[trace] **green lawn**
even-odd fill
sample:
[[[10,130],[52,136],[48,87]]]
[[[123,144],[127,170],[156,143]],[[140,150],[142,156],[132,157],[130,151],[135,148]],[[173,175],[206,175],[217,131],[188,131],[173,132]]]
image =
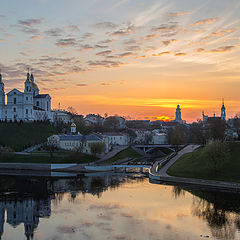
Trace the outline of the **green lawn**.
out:
[[[0,163],[6,162],[11,163],[42,163],[46,164],[61,163],[85,163],[92,162],[98,160],[98,158],[89,155],[83,154],[74,154],[68,153],[70,154],[65,154],[59,155],[61,154],[54,153],[53,157],[51,158],[49,154],[39,155],[35,154],[27,155],[13,155],[9,157],[5,157],[1,156],[0,159]]]
[[[185,154],[179,159],[168,169],[167,173],[170,175],[179,177],[194,178],[214,180],[224,181],[231,182],[240,182],[240,143],[229,143],[230,155],[229,159],[221,168],[217,173],[212,172],[208,167],[206,160],[201,153],[204,149],[200,148],[191,153]]]
[[[138,158],[142,156],[130,147],[128,148],[127,149],[122,151],[112,158],[109,159],[101,163],[104,164],[112,164],[112,163],[117,161],[118,160],[126,158]]]
[[[57,132],[56,128],[49,124],[41,123],[25,123],[21,124],[15,123],[0,123],[0,146],[7,146],[11,148],[16,151],[21,151],[29,145],[35,145],[43,142],[47,140],[47,137],[57,133]]]

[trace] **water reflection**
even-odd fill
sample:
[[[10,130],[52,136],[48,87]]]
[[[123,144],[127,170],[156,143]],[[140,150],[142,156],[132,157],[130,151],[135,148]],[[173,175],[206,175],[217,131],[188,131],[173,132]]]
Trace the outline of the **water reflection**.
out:
[[[108,173],[101,176],[97,174],[89,174],[67,178],[5,176],[0,178],[0,232],[4,239],[34,239],[38,240],[67,239],[121,239],[125,240],[144,239],[156,240],[162,239],[166,240],[203,239],[209,237],[216,239],[239,239],[240,219],[240,196],[236,194],[214,192],[177,186],[156,185],[149,183],[148,178],[143,175],[136,175],[112,174]],[[191,225],[191,229],[185,227]]]
[[[239,217],[240,209],[240,197],[238,194],[222,192],[208,191],[207,190],[203,191],[198,190],[194,189],[185,189],[178,186],[173,186],[173,193],[176,198],[177,197],[183,196],[185,191],[187,191],[193,194],[192,209],[192,215],[204,220],[206,220],[211,230],[212,236],[218,239],[235,239],[237,230],[240,230],[240,215]]]
[[[144,177],[143,175],[132,175],[128,176],[124,175],[122,176],[116,175],[96,176],[89,174],[87,176],[83,176],[72,178],[63,179],[43,178],[35,177],[5,176],[0,178],[0,240],[4,232],[5,217],[6,215],[6,222],[14,228],[15,228],[23,222],[26,239],[33,239],[34,231],[38,226],[40,218],[49,218],[51,215],[51,201],[56,206],[60,204],[63,199],[65,193],[70,193],[68,199],[72,203],[79,193],[83,194],[83,195],[87,193],[100,198],[104,191],[117,189],[122,184],[127,181],[129,182],[134,181],[143,181]]]

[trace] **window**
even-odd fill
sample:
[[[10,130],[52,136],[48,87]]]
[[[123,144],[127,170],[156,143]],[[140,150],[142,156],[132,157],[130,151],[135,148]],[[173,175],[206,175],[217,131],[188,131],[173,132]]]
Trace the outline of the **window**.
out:
[[[14,104],[16,104],[16,100],[18,99],[14,98]]]
[[[26,109],[26,114],[28,114],[28,109]]]
[[[26,88],[27,92],[28,90],[28,85]]]
[[[16,92],[13,93],[16,94]]]
[[[38,102],[37,100],[36,105],[39,106],[39,101]]]
[[[49,102],[47,100],[47,111],[49,111]]]
[[[14,112],[16,112],[16,108],[14,108]]]
[[[28,97],[26,97],[26,101],[28,101]]]
[[[31,116],[32,114],[32,108],[31,110]]]

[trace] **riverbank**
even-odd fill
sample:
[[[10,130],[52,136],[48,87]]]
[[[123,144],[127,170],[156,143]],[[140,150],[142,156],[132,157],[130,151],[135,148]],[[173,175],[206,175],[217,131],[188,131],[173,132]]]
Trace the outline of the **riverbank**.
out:
[[[240,177],[239,173],[240,165],[240,158],[239,160],[240,152],[240,142],[232,142],[228,144],[229,152],[229,156],[227,160],[221,165],[219,167],[217,171],[213,171],[209,166],[208,161],[210,161],[205,154],[204,147],[198,149],[192,152],[183,155],[173,164],[167,169],[167,174],[174,177],[193,178],[208,180],[220,181],[229,182],[240,183]]]
[[[162,182],[189,185],[193,185],[207,187],[216,189],[220,190],[229,191],[240,192],[240,183],[235,182],[219,181],[199,179],[195,177],[193,178],[170,176],[168,173],[168,169],[176,162],[181,159],[182,155],[184,157],[185,154],[191,154],[196,150],[197,153],[199,146],[197,145],[189,145],[185,147],[185,148],[178,152],[178,154],[174,157],[162,168],[158,171],[156,170],[157,166],[157,161],[149,171],[149,177],[150,181],[155,182],[159,182],[164,183]]]

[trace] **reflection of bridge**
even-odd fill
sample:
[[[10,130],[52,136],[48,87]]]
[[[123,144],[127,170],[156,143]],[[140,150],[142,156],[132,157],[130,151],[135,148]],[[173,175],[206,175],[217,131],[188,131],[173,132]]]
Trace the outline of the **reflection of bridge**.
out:
[[[174,147],[173,145],[165,144],[138,144],[140,145],[136,145],[132,146],[136,149],[139,149],[144,151],[144,153],[147,153],[153,150],[153,149],[162,148],[166,148],[171,150],[174,151]],[[184,145],[179,145],[180,148],[186,146]]]
[[[130,164],[128,165],[113,165],[97,166],[85,166],[85,169],[92,172],[96,172],[113,171],[117,171],[117,169],[123,169],[125,172],[127,168],[139,168],[140,172],[144,171],[143,170],[143,168],[149,168],[153,165],[149,164]]]

